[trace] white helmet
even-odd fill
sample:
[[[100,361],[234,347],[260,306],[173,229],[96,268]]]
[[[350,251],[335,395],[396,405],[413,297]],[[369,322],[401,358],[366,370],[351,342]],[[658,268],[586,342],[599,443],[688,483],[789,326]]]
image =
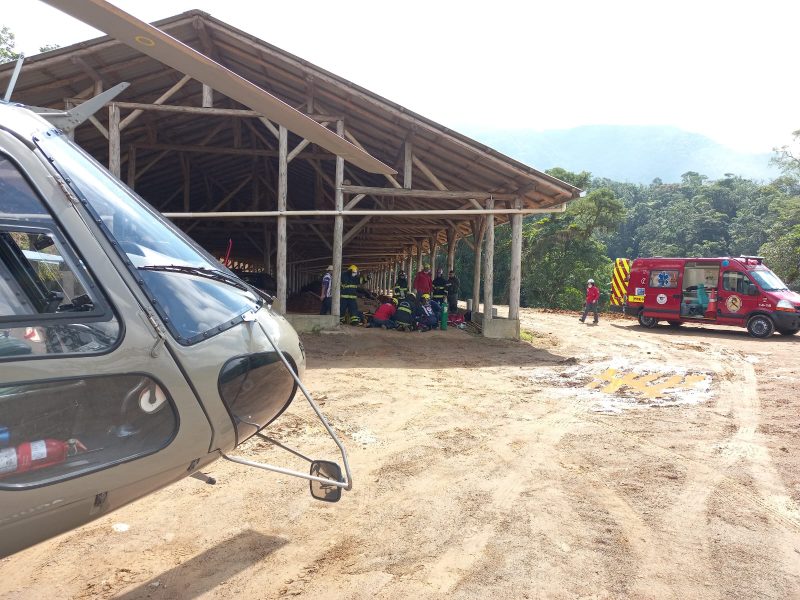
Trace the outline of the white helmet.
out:
[[[593,283],[591,284],[596,283],[593,281],[595,280],[590,278],[587,283]]]

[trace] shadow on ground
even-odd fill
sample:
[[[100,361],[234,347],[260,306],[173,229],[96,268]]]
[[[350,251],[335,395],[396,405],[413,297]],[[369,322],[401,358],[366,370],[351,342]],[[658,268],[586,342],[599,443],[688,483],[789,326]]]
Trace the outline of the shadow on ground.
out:
[[[227,539],[189,560],[167,571],[161,573],[144,583],[113,598],[117,600],[195,598],[219,587],[222,583],[257,563],[286,544],[286,540],[277,537],[269,536],[250,530],[246,530],[231,538]]]
[[[392,330],[357,328],[353,327],[315,334],[302,334],[302,339],[306,353],[308,369],[314,369],[319,364],[325,364],[326,368],[411,368],[422,369],[471,368],[493,366],[535,366],[570,362],[575,359],[557,354],[554,350],[537,347],[537,340],[531,343],[510,340],[490,339],[472,335],[458,329],[436,330],[425,332],[400,332]]]

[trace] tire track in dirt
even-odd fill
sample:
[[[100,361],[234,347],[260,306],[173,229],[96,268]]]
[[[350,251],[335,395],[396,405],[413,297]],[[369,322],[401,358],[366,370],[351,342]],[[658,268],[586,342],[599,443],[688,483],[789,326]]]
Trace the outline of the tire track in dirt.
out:
[[[599,513],[606,522],[605,531],[613,531],[617,539],[624,540],[624,544],[616,548],[615,560],[620,571],[637,569],[637,564],[654,542],[654,533],[631,506],[599,476],[576,465],[565,463],[559,445],[565,435],[574,433],[588,422],[583,417],[585,406],[581,400],[575,398],[535,420],[521,419],[508,420],[504,426],[504,438],[489,444],[489,448],[499,460],[496,469],[501,471],[505,465],[521,459],[528,463],[527,475],[515,472],[488,480],[486,486],[492,495],[485,514],[486,524],[476,533],[465,538],[456,546],[447,551],[429,570],[426,581],[438,594],[451,594],[458,588],[467,584],[479,569],[487,543],[502,544],[503,539],[492,539],[498,532],[498,521],[523,517],[528,507],[514,507],[528,492],[538,487],[541,481],[548,481],[548,496],[551,512],[559,515],[559,522],[572,523],[587,520],[588,528]]]

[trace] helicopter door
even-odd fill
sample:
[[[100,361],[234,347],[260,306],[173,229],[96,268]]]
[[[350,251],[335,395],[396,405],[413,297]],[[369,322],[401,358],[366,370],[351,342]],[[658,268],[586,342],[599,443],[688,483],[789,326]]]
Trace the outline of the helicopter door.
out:
[[[25,147],[0,131],[0,557],[88,521],[186,475],[188,470],[209,461],[211,428],[190,386],[159,340],[158,333],[80,217],[41,164]]]

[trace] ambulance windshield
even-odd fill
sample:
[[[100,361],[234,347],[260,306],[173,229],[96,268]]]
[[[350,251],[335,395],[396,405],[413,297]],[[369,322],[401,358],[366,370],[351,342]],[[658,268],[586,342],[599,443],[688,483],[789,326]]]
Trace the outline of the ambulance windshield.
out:
[[[768,269],[751,270],[750,274],[753,276],[764,291],[781,291],[789,289],[781,280],[778,276]]]
[[[77,195],[85,201],[102,231],[115,245],[130,263],[129,267],[175,338],[184,345],[198,342],[237,324],[236,318],[261,306],[261,299],[231,272],[187,238],[128,188],[112,176],[91,157],[61,134],[50,132],[36,141]]]

